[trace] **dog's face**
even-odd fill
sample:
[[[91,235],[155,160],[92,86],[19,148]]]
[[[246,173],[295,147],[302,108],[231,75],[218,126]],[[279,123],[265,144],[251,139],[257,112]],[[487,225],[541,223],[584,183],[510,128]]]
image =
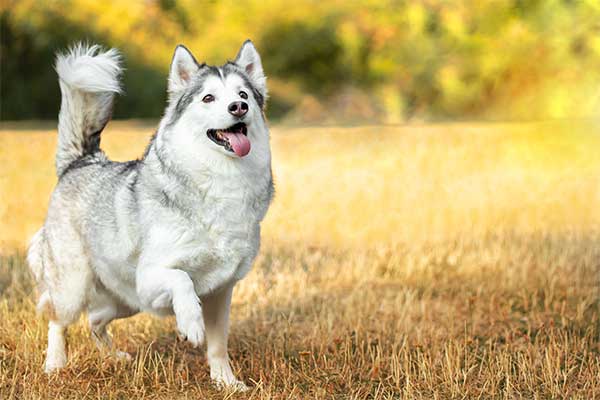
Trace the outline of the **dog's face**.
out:
[[[244,158],[250,154],[262,151],[268,140],[263,113],[267,91],[260,56],[251,42],[246,40],[234,61],[219,67],[198,64],[190,52],[184,46],[178,46],[175,51],[169,76],[169,106],[165,125],[170,128],[164,139],[170,146],[175,147],[178,155],[191,161],[195,157],[207,157],[214,158],[215,153],[230,158]]]

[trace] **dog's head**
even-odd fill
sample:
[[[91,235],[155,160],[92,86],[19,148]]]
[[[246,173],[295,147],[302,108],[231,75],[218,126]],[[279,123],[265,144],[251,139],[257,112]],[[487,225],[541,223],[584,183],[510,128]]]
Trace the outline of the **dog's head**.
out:
[[[235,60],[218,67],[198,63],[188,49],[181,45],[176,48],[170,68],[168,87],[169,105],[163,124],[168,128],[163,139],[178,148],[177,153],[186,158],[205,156],[213,158],[215,153],[235,159],[245,157],[250,153],[260,152],[269,141],[263,114],[267,95],[266,82],[259,54],[251,41],[247,40],[242,46]]]

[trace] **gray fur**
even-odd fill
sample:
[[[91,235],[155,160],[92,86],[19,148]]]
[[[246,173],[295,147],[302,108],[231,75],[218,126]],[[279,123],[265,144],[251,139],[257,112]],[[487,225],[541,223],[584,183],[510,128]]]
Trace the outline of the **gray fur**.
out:
[[[243,386],[233,375],[226,353],[228,306],[233,285],[247,273],[258,251],[260,239],[260,224],[266,213],[273,195],[268,131],[263,114],[266,87],[260,92],[241,66],[229,63],[220,68],[197,64],[187,49],[177,48],[170,76],[169,103],[159,127],[141,159],[124,162],[111,162],[99,148],[100,132],[110,117],[113,95],[118,87],[117,77],[120,70],[107,68],[105,77],[87,73],[91,68],[117,65],[116,53],[101,53],[81,47],[62,71],[63,106],[61,110],[57,156],[58,183],[51,197],[45,223],[31,242],[28,259],[41,293],[38,309],[48,311],[50,318],[46,372],[64,366],[66,359],[63,331],[84,309],[88,311],[92,332],[99,345],[110,342],[105,327],[111,320],[146,311],[161,315],[175,313],[179,331],[197,346],[204,339],[203,304],[207,306],[207,335],[212,378],[221,384]],[[254,95],[248,114],[236,120],[221,103],[210,106],[197,101],[205,83],[211,76],[223,80],[220,96],[227,101],[236,98],[240,86],[246,86]],[[206,137],[207,129],[224,129],[241,120],[248,124],[247,140],[252,144],[252,152],[235,157]],[[204,116],[220,126],[208,126],[200,118]],[[250,56],[259,57],[252,45]],[[259,83],[264,86],[265,78],[259,75]]]

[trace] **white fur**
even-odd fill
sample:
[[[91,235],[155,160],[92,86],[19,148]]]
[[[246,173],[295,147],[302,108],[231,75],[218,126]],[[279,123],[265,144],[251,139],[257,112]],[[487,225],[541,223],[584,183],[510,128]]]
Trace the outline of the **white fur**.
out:
[[[263,94],[266,98],[267,94],[266,77],[265,77],[260,57],[252,42],[248,40],[242,46],[236,58],[236,63],[244,68],[257,87]]]
[[[86,306],[93,336],[99,348],[112,351],[110,338],[105,327],[114,319],[126,317],[139,311],[147,311],[158,315],[175,314],[178,331],[195,347],[207,340],[207,354],[212,379],[220,385],[242,389],[246,386],[234,376],[227,352],[229,311],[234,284],[247,274],[260,247],[260,224],[266,213],[272,193],[271,158],[268,128],[261,109],[244,80],[237,74],[210,76],[175,123],[171,123],[176,109],[177,100],[200,68],[187,48],[177,47],[169,75],[170,102],[160,124],[157,137],[136,177],[142,187],[157,187],[175,195],[186,190],[165,170],[160,157],[166,158],[172,167],[190,177],[194,193],[181,199],[192,202],[187,216],[169,207],[158,206],[153,197],[139,190],[135,197],[125,184],[117,190],[110,206],[115,220],[113,229],[96,229],[91,239],[64,222],[76,219],[91,211],[81,210],[59,191],[53,197],[46,224],[32,240],[29,259],[38,280],[50,287],[42,297],[54,307],[55,315],[50,325],[46,372],[62,367],[66,362],[64,330]],[[99,64],[113,68],[108,54],[91,56],[96,50],[79,49],[59,61],[56,67],[65,86],[89,89],[97,88],[102,93],[118,89],[118,85],[91,83],[88,71],[96,71]],[[229,103],[240,100],[241,90],[248,92],[249,109],[243,120],[247,125],[252,151],[241,158],[211,141],[206,134],[208,129],[224,129],[239,121],[226,110]],[[266,96],[265,79],[258,54],[252,43],[246,42],[236,59],[248,73],[252,83]],[[42,261],[45,243],[51,243],[53,256]],[[201,101],[208,94],[214,95],[215,101],[208,103]],[[73,119],[74,109],[65,110],[65,118]]]
[[[168,90],[170,94],[175,94],[185,89],[191,78],[198,68],[198,64],[191,53],[183,46],[179,45],[176,49],[172,60],[168,82]]]
[[[67,361],[65,331],[65,327],[53,321],[50,320],[48,332],[48,342],[47,353],[45,363],[45,372],[49,373],[65,366]]]
[[[86,45],[79,43],[71,48],[66,54],[58,54],[55,67],[59,77],[59,83],[62,95],[58,129],[59,133],[56,161],[57,173],[59,177],[73,161],[84,155],[92,135],[101,131],[111,117],[113,100],[115,93],[120,93],[119,76],[121,72],[119,54],[115,48],[103,53],[98,45]]]
[[[223,128],[235,123],[227,110],[228,103],[239,100],[239,90],[248,90],[238,75],[230,75],[224,80],[212,76],[206,81],[203,92],[197,94],[187,110],[170,130],[168,135],[158,135],[156,145],[167,153],[173,152],[178,167],[191,172],[197,186],[205,194],[197,203],[198,210],[202,210],[192,222],[177,215],[152,215],[152,228],[146,235],[142,247],[136,277],[139,306],[151,312],[162,313],[165,305],[172,302],[179,332],[194,345],[202,344],[205,330],[208,341],[208,357],[211,368],[211,378],[219,384],[240,389],[245,387],[233,374],[227,355],[227,329],[230,298],[234,283],[246,275],[258,251],[260,240],[259,223],[266,213],[268,202],[262,204],[256,200],[270,185],[270,169],[271,159],[268,130],[256,101],[249,97],[250,109],[245,120],[248,124],[251,151],[246,157],[239,158],[210,141],[204,133],[211,128]],[[202,98],[207,94],[215,95],[215,102],[203,103]],[[163,177],[157,170],[156,178],[160,181]],[[156,155],[149,154],[151,163]],[[197,296],[204,299],[202,306]],[[164,121],[168,121],[168,111]]]
[[[111,49],[102,53],[99,45],[87,45],[82,43],[78,43],[69,49],[68,53],[58,55],[55,68],[61,81],[72,88],[92,93],[103,92],[121,93],[118,77],[121,73],[120,62],[120,55],[116,49]]]

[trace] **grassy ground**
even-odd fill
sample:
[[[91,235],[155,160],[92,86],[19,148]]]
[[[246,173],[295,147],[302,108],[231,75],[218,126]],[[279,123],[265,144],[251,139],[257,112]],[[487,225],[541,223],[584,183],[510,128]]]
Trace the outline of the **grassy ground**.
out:
[[[50,192],[55,182],[53,164],[55,137],[49,130],[3,129],[0,137],[0,398],[215,398],[272,399],[301,398],[600,398],[600,156],[600,128],[592,123],[545,124],[457,124],[399,127],[273,129],[274,169],[278,194],[265,222],[263,248],[252,273],[235,289],[232,316],[231,355],[240,376],[253,388],[249,393],[229,395],[211,388],[204,353],[176,340],[174,321],[142,315],[111,325],[116,345],[134,355],[131,364],[102,357],[91,342],[84,319],[70,330],[69,367],[53,377],[42,374],[46,332],[45,321],[35,317],[32,281],[22,258],[26,240],[41,224]],[[113,124],[102,143],[113,158],[126,159],[140,155],[152,129],[131,124]]]

